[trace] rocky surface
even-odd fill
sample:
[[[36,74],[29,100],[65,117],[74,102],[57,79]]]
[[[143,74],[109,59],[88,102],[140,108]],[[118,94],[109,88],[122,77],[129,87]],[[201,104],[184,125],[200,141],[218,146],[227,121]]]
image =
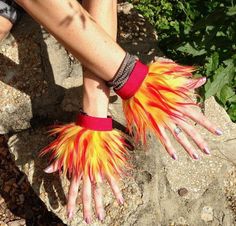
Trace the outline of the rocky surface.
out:
[[[47,158],[38,158],[38,153],[40,149],[49,143],[51,139],[47,137],[47,125],[56,121],[65,122],[73,119],[72,115],[78,110],[81,104],[81,65],[70,55],[49,35],[45,32],[29,18],[25,16],[13,33],[1,46],[0,65],[5,69],[0,74],[0,90],[9,89],[4,95],[9,95],[7,101],[19,101],[19,104],[12,102],[16,110],[9,112],[6,108],[6,96],[0,95],[0,122],[2,133],[23,130],[31,126],[28,130],[12,134],[6,138],[1,137],[0,162],[0,225],[50,225],[63,225],[60,219],[67,225],[85,225],[82,216],[82,207],[80,197],[78,201],[78,205],[75,216],[72,221],[67,221],[65,207],[68,181],[58,174],[48,175],[42,171],[47,165]],[[161,226],[235,226],[236,208],[236,157],[235,153],[236,139],[236,125],[232,123],[224,110],[211,98],[205,102],[204,114],[223,129],[225,135],[218,137],[210,134],[198,125],[195,125],[208,142],[212,153],[209,157],[199,152],[201,160],[197,161],[191,160],[178,144],[173,140],[174,144],[178,147],[178,161],[172,160],[154,137],[149,135],[147,147],[138,145],[130,152],[134,168],[131,177],[125,179],[120,184],[126,201],[124,206],[119,206],[114,199],[108,185],[104,183],[104,203],[107,215],[103,224],[94,219],[92,225],[127,226],[144,226],[148,225]],[[119,6],[120,26],[119,38],[121,45],[138,55],[146,61],[152,60],[157,54],[155,33],[149,24],[126,3]],[[116,121],[115,125],[120,129],[124,129],[124,119],[121,108],[121,100],[113,94],[109,111]],[[22,86],[28,81],[31,85]],[[21,39],[17,39],[19,33]]]

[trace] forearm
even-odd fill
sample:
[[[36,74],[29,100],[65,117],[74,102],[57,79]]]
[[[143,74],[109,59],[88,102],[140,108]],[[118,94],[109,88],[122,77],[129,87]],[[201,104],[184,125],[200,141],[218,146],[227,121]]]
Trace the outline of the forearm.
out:
[[[111,80],[117,71],[125,55],[125,51],[117,44],[114,41],[95,21],[83,8],[76,0],[17,0],[16,2],[20,5],[50,32],[73,54],[81,61],[83,65],[90,69],[94,73],[104,80]]]
[[[106,85],[104,81],[98,77],[88,69],[84,68],[84,72],[83,79],[84,77],[83,88],[83,109],[87,114],[99,117],[107,117],[108,107],[109,101],[110,89]],[[117,28],[117,0],[84,0],[82,4],[83,6],[95,20],[107,33],[107,34],[111,36],[113,40],[116,40]]]

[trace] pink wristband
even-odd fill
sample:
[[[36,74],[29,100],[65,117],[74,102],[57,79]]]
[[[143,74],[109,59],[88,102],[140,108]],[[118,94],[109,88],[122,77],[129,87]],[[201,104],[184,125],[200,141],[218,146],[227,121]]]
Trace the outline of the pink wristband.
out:
[[[118,90],[114,91],[123,99],[128,99],[132,97],[134,95],[141,85],[143,81],[148,73],[148,67],[149,66],[145,65],[139,61],[137,61],[132,72],[131,73],[127,81],[124,85],[123,87]]]
[[[96,131],[111,131],[113,129],[112,126],[112,118],[108,117],[109,118],[103,118],[88,116],[89,115],[78,114],[77,117],[76,124],[87,129],[93,130]]]

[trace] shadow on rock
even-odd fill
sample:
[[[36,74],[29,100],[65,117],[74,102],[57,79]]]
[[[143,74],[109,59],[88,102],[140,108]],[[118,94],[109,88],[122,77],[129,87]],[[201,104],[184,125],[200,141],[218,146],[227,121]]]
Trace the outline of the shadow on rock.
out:
[[[42,30],[40,26],[25,14],[22,19],[12,31],[12,36],[7,41],[11,48],[1,49],[4,54],[0,54],[0,81],[8,85],[9,89],[14,89],[30,97],[31,103],[24,103],[32,107],[33,118],[31,115],[27,116],[31,121],[31,125],[33,129],[14,135],[11,141],[15,142],[12,151],[16,159],[16,164],[11,160],[12,168],[4,172],[2,179],[3,183],[8,180],[4,176],[8,177],[16,172],[20,178],[24,177],[24,186],[27,186],[27,191],[17,187],[17,193],[25,195],[25,200],[22,206],[16,206],[16,200],[12,199],[11,194],[8,198],[9,193],[4,191],[4,186],[1,193],[8,204],[9,209],[17,215],[34,222],[39,215],[44,219],[57,219],[52,213],[47,211],[46,205],[39,199],[40,188],[43,187],[48,198],[49,202],[49,206],[56,210],[60,205],[66,205],[66,198],[62,186],[61,181],[58,174],[48,175],[42,171],[48,166],[46,158],[39,158],[38,153],[40,149],[50,143],[45,134],[33,136],[34,130],[38,126],[54,124],[57,119],[66,122],[71,120],[75,114],[74,112],[64,112],[61,106],[61,103],[64,97],[65,89],[56,84],[52,67],[47,50],[48,46],[45,42],[48,34]],[[16,165],[21,168],[29,167],[29,175],[31,175],[31,179],[30,183]],[[35,207],[39,213],[36,218],[31,210]],[[81,87],[71,89],[74,92],[81,93]],[[41,132],[46,134],[46,128]],[[13,132],[9,126],[9,133]],[[26,112],[22,111],[22,114],[27,114]],[[12,105],[6,104],[5,107]],[[5,155],[10,155],[9,152]],[[13,186],[8,189],[13,189]],[[5,160],[3,157],[3,164]],[[28,225],[35,225],[33,223]],[[65,74],[69,71],[65,71]]]
[[[0,135],[0,154],[1,158],[0,169],[0,194],[3,198],[9,209],[14,215],[22,218],[26,220],[26,225],[30,226],[39,225],[59,225],[65,225],[55,214],[47,210],[46,206],[37,195],[32,188],[25,174],[21,172],[15,164],[7,147],[7,141],[5,137]]]

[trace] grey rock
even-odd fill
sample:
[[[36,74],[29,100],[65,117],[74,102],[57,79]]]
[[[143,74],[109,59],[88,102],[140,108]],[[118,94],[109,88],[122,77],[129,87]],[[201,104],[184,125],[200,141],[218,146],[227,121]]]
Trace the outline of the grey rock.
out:
[[[16,221],[12,221],[8,223],[8,226],[22,226],[20,225],[24,226],[26,224],[25,220],[14,220]]]
[[[52,83],[57,85],[59,86],[63,86],[63,82],[69,75],[71,69],[70,68],[70,58],[69,58],[66,50],[59,44],[55,38],[46,32],[44,30],[44,36],[43,34],[45,44],[48,48],[42,48],[42,57],[47,57],[47,59],[43,61],[44,63],[45,74],[51,74],[53,75],[53,79]],[[46,65],[49,64],[51,65]]]
[[[130,12],[133,8],[133,4],[132,4],[128,2],[125,2],[118,4],[118,13],[122,13],[121,12],[125,14],[130,14]]]
[[[0,83],[1,94],[0,99],[0,134],[5,134],[9,132],[15,131],[19,131],[30,127],[30,121],[32,117],[31,101],[29,96],[12,87],[9,86],[1,82]]]
[[[54,118],[58,118],[63,114],[60,106],[66,91],[70,92],[71,89],[81,83],[82,73],[82,68],[80,63],[76,60],[68,55],[67,51],[50,35],[28,16],[24,15],[20,23],[15,28],[12,33],[0,45],[0,89],[2,93],[0,96],[0,133],[3,134],[24,130],[30,127],[30,122],[34,116],[41,116]]]
[[[236,186],[236,157],[235,153],[236,139],[236,125],[231,122],[227,114],[216,102],[213,97],[205,102],[204,114],[222,129],[224,133],[221,137],[212,135],[198,125],[195,126],[208,143],[212,154],[209,157],[198,151],[202,159],[194,162],[177,143],[173,138],[172,141],[177,150],[179,160],[175,161],[170,158],[164,149],[153,135],[148,135],[148,143],[145,147],[136,143],[135,150],[130,152],[134,169],[131,177],[125,178],[120,185],[126,201],[124,206],[119,206],[116,202],[108,185],[104,183],[104,204],[106,212],[106,218],[103,224],[94,219],[92,225],[131,226],[156,225],[191,226],[216,226],[220,225],[227,226],[235,226]],[[75,216],[70,223],[67,218],[65,206],[69,183],[65,178],[58,174],[48,175],[42,171],[48,165],[46,157],[38,158],[38,151],[53,139],[47,137],[45,127],[36,128],[15,134],[10,137],[8,144],[11,152],[15,157],[17,166],[26,174],[34,189],[47,206],[51,210],[70,226],[85,225],[82,216],[82,205],[79,197]],[[45,92],[51,95],[57,87],[53,87],[53,82],[44,78],[44,73],[40,72],[40,68],[47,68],[49,73],[58,72],[62,77],[55,79],[57,85],[66,89],[64,97],[60,101],[49,100],[48,106],[58,104],[66,111],[71,112],[78,111],[81,104],[81,66],[66,54],[66,50],[61,50],[54,40],[45,33],[43,36],[48,45],[52,45],[49,56],[53,68],[48,68],[47,59],[41,57],[42,51],[38,51],[40,60],[35,66],[38,72],[34,75],[42,76],[40,81],[46,80]],[[143,57],[150,52],[150,56],[143,61],[150,61],[156,54],[156,38],[155,33],[142,17],[132,11],[128,14],[121,13],[120,42],[134,53]],[[4,100],[12,99],[12,105],[0,102],[0,109],[4,110],[0,114],[8,114],[4,121],[9,121],[8,128],[1,120],[2,130],[8,131],[13,128],[28,128],[29,124],[25,127],[21,126],[32,117],[30,100],[29,96],[34,97],[35,93],[26,88],[19,91],[14,91],[18,97],[14,99],[6,84],[3,84],[2,89],[6,89]],[[116,126],[120,129],[124,129],[125,121],[122,111],[121,100],[112,92],[113,100],[109,108],[109,112],[117,122]],[[11,85],[14,78],[14,70],[8,72],[4,81]],[[15,49],[10,55],[18,62]],[[61,54],[58,61],[54,60],[57,50]],[[180,197],[179,192],[183,187],[187,191]],[[34,89],[38,95],[42,94],[35,84]],[[42,41],[39,49],[44,48]],[[56,68],[62,62],[63,67]],[[16,102],[22,98],[22,104]],[[126,24],[127,20],[132,22]],[[62,92],[58,91],[60,97]],[[34,46],[36,51],[38,46]],[[14,116],[16,112],[20,114]],[[26,117],[24,112],[28,112]]]
[[[208,141],[213,152],[211,156],[202,156],[201,161],[192,161],[180,147],[177,148],[180,157],[178,161],[172,160],[153,136],[148,138],[148,147],[136,146],[135,152],[130,153],[135,167],[131,178],[124,179],[121,186],[126,202],[124,206],[120,206],[116,203],[108,185],[104,183],[104,202],[106,213],[106,218],[103,225],[132,225],[136,226],[147,225],[172,225],[176,226],[205,225],[234,225],[234,216],[229,202],[227,197],[235,192],[234,181],[232,174],[235,170],[235,165],[231,162],[235,157],[233,153],[225,151],[232,149],[235,145],[235,141],[231,141],[230,146],[227,141],[233,136],[234,138],[235,125],[231,123],[225,111],[211,98],[206,102],[205,111],[207,117],[216,122],[224,129],[224,136],[220,137],[216,137],[199,128],[200,133],[205,136]],[[9,146],[11,151],[16,157],[16,163],[27,175],[35,190],[46,204],[48,208],[57,214],[66,223],[73,226],[83,223],[81,208],[81,202],[78,206],[74,219],[69,223],[66,217],[65,201],[62,197],[66,196],[68,188],[68,181],[56,174],[52,176],[44,173],[43,170],[47,165],[46,161],[37,157],[38,151],[50,141],[45,135],[45,129],[42,128],[30,133],[26,131],[13,136],[9,139]],[[120,123],[124,122],[120,101],[119,99],[111,104],[110,113],[116,116],[115,120]],[[188,193],[184,196],[179,196],[178,189],[184,187],[188,189]],[[100,223],[94,218],[93,225],[100,225]],[[218,116],[217,118],[210,114],[214,112]],[[221,153],[214,149],[220,148]],[[56,188],[57,193],[52,194]],[[49,197],[55,197],[54,201]],[[222,155],[224,152],[226,156]]]
[[[0,220],[0,226],[8,226],[6,223]]]

